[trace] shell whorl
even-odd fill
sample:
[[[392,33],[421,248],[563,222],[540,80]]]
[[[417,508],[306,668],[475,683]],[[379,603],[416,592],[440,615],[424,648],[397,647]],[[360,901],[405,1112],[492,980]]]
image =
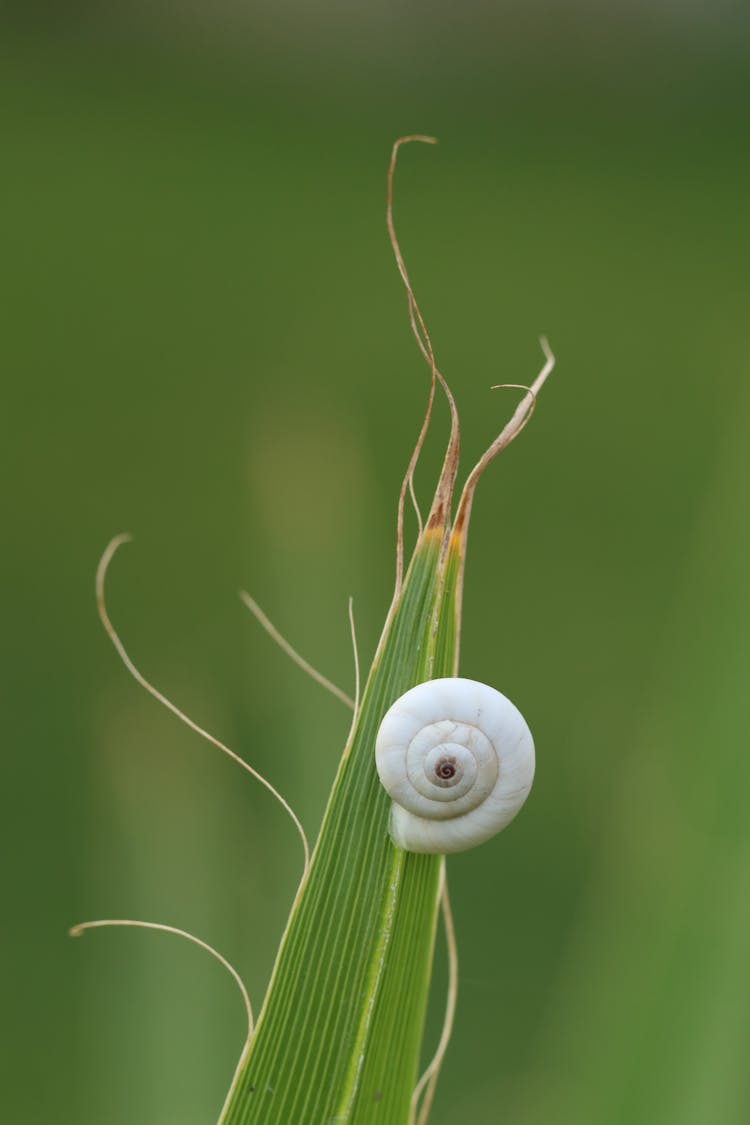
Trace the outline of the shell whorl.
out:
[[[444,678],[421,683],[396,700],[383,718],[376,740],[376,765],[381,782],[393,800],[389,832],[395,845],[409,851],[442,854],[466,850],[486,841],[508,824],[523,804],[533,782],[535,760],[533,740],[527,724],[516,707],[498,691],[488,685],[462,678]]]

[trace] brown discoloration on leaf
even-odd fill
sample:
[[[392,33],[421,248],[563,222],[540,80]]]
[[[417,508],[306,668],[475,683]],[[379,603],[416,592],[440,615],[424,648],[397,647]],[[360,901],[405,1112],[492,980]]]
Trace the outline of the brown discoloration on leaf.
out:
[[[445,506],[442,499],[436,499],[431,510],[426,527],[426,533],[433,532],[439,529],[442,531],[445,527],[446,521],[446,515]]]

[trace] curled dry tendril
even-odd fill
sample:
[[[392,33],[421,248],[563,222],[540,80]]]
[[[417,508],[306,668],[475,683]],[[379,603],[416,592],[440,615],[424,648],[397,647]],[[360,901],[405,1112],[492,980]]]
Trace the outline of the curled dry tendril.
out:
[[[304,853],[304,874],[309,866],[309,848],[305,832],[298,818],[288,803],[268,780],[231,749],[197,724],[148,681],[133,663],[112,623],[107,610],[105,595],[105,582],[109,566],[114,555],[121,545],[131,540],[130,534],[121,534],[112,539],[101,558],[96,575],[96,591],[98,612],[105,630],[124,665],[131,675],[144,689],[192,730],[233,760],[264,786],[275,798],[292,820],[300,836]]]
[[[309,867],[309,849],[306,836],[298,818],[280,793],[258,772],[233,751],[192,720],[146,679],[131,660],[110,618],[106,603],[105,584],[110,563],[119,547],[132,539],[129,534],[121,534],[112,539],[105,550],[97,567],[95,584],[98,613],[104,628],[126,669],[145,690],[190,728],[241,766],[272,793],[291,818],[302,840],[304,855],[303,883]],[[247,1044],[253,1033],[253,1013],[248,991],[240,975],[227,959],[208,943],[187,931],[167,924],[128,919],[103,919],[76,924],[69,932],[71,937],[79,937],[89,930],[108,927],[140,928],[179,936],[207,952],[230,973],[241,993],[247,1016]],[[286,647],[299,662],[306,665],[290,647]]]
[[[441,878],[440,903],[448,957],[448,987],[447,1000],[442,1031],[435,1053],[419,1080],[412,1095],[410,1111],[411,1121],[418,1125],[426,1125],[438,1080],[439,1074],[452,1033],[454,1023],[458,989],[458,956],[454,922],[448,892],[445,857],[442,861]],[[424,1096],[420,1107],[420,1098],[424,1090]]]
[[[69,929],[69,936],[78,938],[90,930],[108,927],[119,927],[138,928],[176,935],[192,943],[207,952],[225,968],[234,980],[242,996],[247,1016],[247,1041],[252,1037],[254,1023],[251,1003],[247,989],[241,977],[228,960],[209,944],[189,932],[170,925],[130,919],[102,919],[77,924]]]
[[[354,709],[355,701],[333,682],[321,673],[300,654],[283,636],[270,620],[250,594],[243,590],[240,593],[240,598],[266,632],[279,646],[286,655],[314,680],[347,706]]]
[[[424,526],[414,492],[413,476],[429,426],[434,399],[436,380],[440,383],[448,402],[451,414],[451,434],[443,468],[431,511],[431,517],[443,508],[446,489],[451,490],[457,469],[459,440],[458,414],[452,394],[443,376],[437,368],[431,338],[414,293],[397,236],[393,216],[393,184],[399,149],[407,143],[418,142],[434,145],[438,143],[435,138],[421,135],[410,135],[398,139],[393,146],[387,181],[386,220],[390,242],[399,273],[406,292],[410,325],[420,350],[431,369],[431,382],[426,413],[400,489],[397,513],[397,560],[394,602],[402,588],[404,564],[404,512],[406,492],[410,493],[416,511],[420,535]]]

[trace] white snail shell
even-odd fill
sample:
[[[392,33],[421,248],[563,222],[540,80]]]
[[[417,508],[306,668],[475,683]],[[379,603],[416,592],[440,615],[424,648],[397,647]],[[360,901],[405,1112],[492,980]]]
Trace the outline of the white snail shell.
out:
[[[389,832],[395,845],[411,852],[442,854],[466,850],[486,841],[507,825],[521,808],[532,786],[535,764],[534,745],[529,728],[517,708],[497,690],[483,683],[463,678],[441,678],[419,684],[397,699],[383,718],[376,740],[376,765],[381,782],[393,800]]]

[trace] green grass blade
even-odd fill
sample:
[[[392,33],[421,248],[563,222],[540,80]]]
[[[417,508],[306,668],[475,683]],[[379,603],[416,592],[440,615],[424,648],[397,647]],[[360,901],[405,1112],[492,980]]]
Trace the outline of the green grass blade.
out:
[[[394,848],[388,834],[390,799],[380,785],[374,762],[375,737],[383,715],[392,702],[414,684],[452,670],[455,653],[446,649],[456,630],[445,631],[440,654],[436,654],[436,612],[443,599],[442,529],[432,529],[422,536],[368,679],[359,716],[335,783],[307,879],[290,917],[256,1032],[243,1057],[222,1114],[222,1125],[341,1121],[406,1123],[418,1064],[435,933],[441,857],[409,854]]]

